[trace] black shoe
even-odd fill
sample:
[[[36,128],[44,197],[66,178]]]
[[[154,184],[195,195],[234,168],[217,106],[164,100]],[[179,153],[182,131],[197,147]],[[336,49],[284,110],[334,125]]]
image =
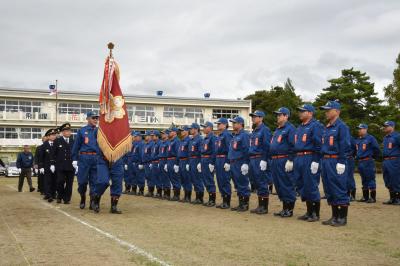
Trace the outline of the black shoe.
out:
[[[216,199],[216,194],[214,191],[213,193],[209,193],[209,201],[207,203],[203,204],[204,206],[209,207],[213,207],[217,204],[215,203]]]
[[[92,207],[94,212],[97,213],[99,213],[100,209],[100,204],[101,196],[95,195],[94,194],[93,203],[93,207]]]
[[[50,197],[46,195],[43,197],[43,200],[48,200]]]
[[[129,194],[130,190],[131,190],[131,186],[130,185],[126,185],[125,187],[125,191],[121,193],[124,194]]]
[[[86,196],[85,194],[81,194],[80,206],[79,204],[80,209],[84,209],[86,204]]]
[[[117,207],[118,202],[119,198],[118,196],[112,196],[111,199],[111,204],[110,213],[115,214],[122,214],[122,210],[121,212]]]
[[[54,199],[50,197],[46,200],[50,203],[53,202]]]
[[[355,189],[351,191],[350,194],[350,201],[355,201],[356,199],[356,189]]]
[[[306,201],[306,205],[307,209],[306,213],[303,215],[298,217],[297,219],[300,220],[307,221],[308,219],[311,215],[313,211],[312,212],[313,203],[310,201]]]
[[[317,202],[311,202],[311,214],[307,220],[309,222],[314,222],[319,221],[320,217],[320,203],[319,201]]]
[[[259,214],[267,214],[268,212],[268,201],[269,201],[268,197],[264,197],[260,196],[258,198],[258,207],[254,209],[251,210],[250,213]]]
[[[222,204],[216,206],[217,208],[224,209],[229,209],[230,207],[231,195],[226,195],[222,197],[223,201]]]
[[[357,201],[360,202],[367,202],[369,199],[369,190],[367,189],[363,189],[363,197],[359,200]]]
[[[339,214],[338,219],[334,220],[331,225],[332,226],[337,227],[344,226],[348,223],[347,222],[348,206],[340,206],[340,208],[338,212]]]
[[[239,206],[236,209],[237,212],[243,212],[248,211],[249,207],[249,197],[247,196],[243,196],[242,198],[241,196],[242,200],[243,201],[239,202]]]
[[[272,215],[277,216],[278,216],[282,217],[284,214],[287,208],[287,204],[288,203],[284,202],[282,204],[282,210],[278,212],[276,212]]]
[[[150,187],[147,189],[149,189],[148,193],[144,196],[146,197],[154,197],[154,187]]]
[[[57,203],[62,203],[62,200],[61,199],[57,199],[56,202]]]
[[[174,201],[179,201],[180,197],[180,189],[173,189],[173,194],[174,194],[172,198],[169,200]]]
[[[238,206],[234,207],[231,208],[231,211],[237,211],[243,203],[243,197],[239,196],[238,199],[239,203],[238,201]]]
[[[32,192],[36,191],[35,190],[35,188],[31,187],[29,191]]]
[[[339,216],[339,211],[338,206],[331,206],[332,211],[332,215],[330,219],[327,220],[322,222],[323,225],[333,225],[331,224],[335,223]]]
[[[162,198],[162,188],[157,188],[157,191],[155,195],[154,194],[154,198],[158,198],[158,199]]]
[[[376,190],[370,190],[370,197],[368,201],[366,202],[369,203],[376,203]]]
[[[383,202],[383,204],[388,205],[392,205],[393,203],[394,198],[395,194],[394,192],[390,191],[389,190],[390,196],[390,197],[388,201]]]
[[[89,210],[93,210],[94,196],[92,195],[90,195],[90,199]]]
[[[171,191],[170,188],[166,188],[165,190],[164,188],[164,194],[163,199],[166,200],[170,200],[170,195]]]
[[[195,205],[202,204],[202,203],[200,199],[200,192],[195,192],[196,196],[195,200],[191,202],[194,206]]]
[[[131,187],[131,191],[127,194],[130,195],[137,195],[137,187],[138,186],[134,185]]]
[[[400,205],[400,192],[396,192],[398,193],[395,193],[393,203],[393,205]]]
[[[293,216],[293,212],[295,204],[295,202],[288,202],[287,204],[287,208],[281,217],[284,218],[288,218]]]
[[[135,195],[140,196],[144,196],[144,187],[139,187],[139,190],[137,194]]]
[[[70,204],[70,201],[66,200],[68,201],[64,201],[64,204],[68,204],[66,205]]]

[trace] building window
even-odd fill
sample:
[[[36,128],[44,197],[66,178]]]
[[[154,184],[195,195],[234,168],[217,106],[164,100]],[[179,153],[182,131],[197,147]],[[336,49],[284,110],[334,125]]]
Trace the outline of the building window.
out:
[[[195,119],[199,118],[202,119],[203,117],[203,112],[201,108],[191,108],[187,107],[185,110],[185,117]]]
[[[58,113],[61,114],[85,114],[89,112],[90,111],[99,111],[99,107],[98,104],[89,104],[69,103],[59,103],[58,109]]]
[[[42,132],[41,128],[21,128],[20,131],[20,139],[40,139],[42,136]]]
[[[6,100],[0,100],[0,111],[13,112],[36,113],[34,112],[36,112],[40,113],[41,109],[41,102],[34,101],[30,101]]]
[[[213,111],[212,115],[213,119],[217,119],[222,118],[232,119],[238,116],[239,116],[239,110],[235,109],[213,109]]]
[[[0,139],[18,139],[18,135],[16,129],[17,128],[8,128],[0,127]]]

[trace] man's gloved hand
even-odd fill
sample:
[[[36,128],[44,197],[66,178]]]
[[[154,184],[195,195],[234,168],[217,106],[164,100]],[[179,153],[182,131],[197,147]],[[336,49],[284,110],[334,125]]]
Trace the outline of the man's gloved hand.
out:
[[[177,173],[179,172],[179,166],[178,165],[174,165],[174,172]]]
[[[336,166],[337,174],[341,175],[344,174],[345,170],[345,164],[337,163]]]
[[[215,168],[216,167],[212,164],[209,164],[208,166],[211,173],[213,173]]]
[[[190,171],[190,167],[189,164],[186,164],[186,171]]]
[[[230,171],[230,164],[226,163],[224,164],[224,168],[226,172]]]
[[[40,168],[39,171],[40,174],[44,174],[45,171],[44,168]]]
[[[200,174],[202,172],[201,169],[201,163],[198,163],[197,166],[197,170]]]
[[[19,175],[22,171],[21,168],[17,168],[18,170]]]
[[[55,165],[51,165],[50,167],[50,171],[53,173],[55,173]]]
[[[249,168],[248,164],[243,164],[241,167],[241,171],[242,175],[247,175],[249,170]]]
[[[167,172],[168,172],[168,168],[166,163],[164,166],[164,171]]]
[[[314,174],[316,174],[318,171],[319,165],[320,164],[316,162],[312,162],[311,165],[310,170],[311,168],[311,173]]]
[[[144,168],[143,164],[139,164],[138,167],[139,170],[143,170]]]
[[[293,169],[293,161],[287,160],[285,166],[285,171],[287,172],[291,172]]]
[[[262,171],[266,171],[267,169],[267,161],[263,160],[261,160],[259,166],[260,164],[260,170]]]
[[[125,163],[124,168],[127,172],[128,168],[128,165],[126,164]]]
[[[76,169],[78,166],[78,162],[77,161],[73,161],[72,164],[72,166]]]
[[[75,175],[79,174],[78,173],[78,165],[75,169]]]

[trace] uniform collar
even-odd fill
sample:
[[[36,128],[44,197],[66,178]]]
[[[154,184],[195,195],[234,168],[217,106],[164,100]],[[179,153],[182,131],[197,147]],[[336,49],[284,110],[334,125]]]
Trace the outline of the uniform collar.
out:
[[[310,124],[316,120],[313,118],[311,118],[307,123],[303,123],[300,125],[305,126],[306,126]]]
[[[261,124],[257,126],[254,130],[254,131],[258,131],[259,130],[264,126],[266,125],[263,123],[259,123]]]
[[[328,127],[333,127],[337,125],[339,123],[341,123],[341,121],[340,117],[338,117],[333,124],[328,123],[327,126]]]

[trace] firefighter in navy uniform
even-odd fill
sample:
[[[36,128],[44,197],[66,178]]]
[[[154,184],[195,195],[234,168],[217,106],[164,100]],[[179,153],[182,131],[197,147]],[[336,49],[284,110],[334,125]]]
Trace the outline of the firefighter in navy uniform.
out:
[[[201,148],[202,138],[199,133],[200,127],[197,123],[192,123],[190,127],[189,127],[192,138],[189,144],[189,171],[191,178],[191,182],[193,185],[194,190],[196,194],[196,197],[192,204],[203,204],[204,191],[204,187],[201,170],[201,167],[198,167],[201,162],[201,155],[200,150]]]
[[[98,113],[94,111],[91,111],[86,114],[87,125],[78,130],[74,140],[74,144],[72,150],[73,165],[75,169],[77,169],[78,192],[81,198],[80,203],[80,208],[84,210],[86,203],[86,193],[88,184],[90,189],[89,193],[90,199],[89,209],[92,209],[93,197],[95,193],[95,182],[97,178],[97,156],[99,148],[97,141],[97,134],[98,128],[96,127],[99,119]]]
[[[38,165],[40,173],[44,174],[44,193],[45,195],[43,199],[51,202],[55,199],[56,195],[56,182],[55,163],[56,165],[55,150],[56,148],[54,144],[57,134],[57,129],[49,129],[45,135],[49,138],[43,145],[43,152],[38,159]]]
[[[61,199],[65,204],[69,204],[71,199],[74,176],[76,170],[73,165],[72,154],[73,141],[71,137],[71,125],[68,123],[64,123],[66,124],[61,125],[59,129],[61,136],[55,140],[54,144],[56,148],[55,150],[56,166],[55,164],[57,179],[57,203],[61,203]]]
[[[162,183],[159,165],[159,149],[161,142],[159,138],[160,138],[160,132],[157,130],[152,130],[151,133],[152,140],[154,143],[151,153],[151,166],[150,164],[152,177],[154,181],[156,192],[154,195],[155,198],[161,198],[162,196]]]
[[[348,207],[350,202],[347,190],[348,171],[346,155],[350,148],[350,134],[349,129],[345,123],[339,118],[341,106],[337,101],[330,101],[325,104],[327,105],[319,107],[327,113],[325,113],[328,123],[324,129],[322,137],[322,145],[321,149],[322,157],[322,179],[324,183],[325,192],[328,204],[331,205],[332,210],[332,214],[331,218],[323,222],[322,225],[343,226],[347,224]]]
[[[154,195],[155,184],[151,169],[152,167],[152,152],[154,144],[151,134],[153,133],[149,130],[146,130],[145,133],[144,142],[142,151],[142,155],[144,167],[145,177],[148,189],[148,193],[145,194],[145,197],[153,197]]]
[[[182,187],[184,191],[184,197],[179,202],[190,203],[191,201],[192,187],[191,178],[189,170],[190,170],[189,161],[189,144],[191,140],[190,136],[189,135],[189,126],[183,126],[183,127],[179,129],[182,140],[180,142],[178,154],[179,166]]]
[[[43,154],[43,143],[47,141],[47,136],[43,136],[42,139],[42,144],[37,146],[34,157],[34,167],[36,170],[38,174],[38,190],[36,191],[40,192],[40,195],[44,195],[44,174],[40,173],[38,165],[39,165],[39,159]]]
[[[350,200],[350,201],[354,201],[356,197],[356,185],[354,176],[355,164],[355,157],[357,153],[356,146],[356,142],[354,138],[355,137],[350,136],[350,143],[349,150],[347,154],[347,161],[348,169],[347,174],[348,172],[347,179],[347,189]]]
[[[177,136],[178,128],[174,127],[173,126],[170,130],[169,137],[170,139],[168,148],[167,169],[168,174],[173,190],[173,196],[170,201],[179,201],[180,199],[180,193],[181,185],[180,181],[179,164],[178,158],[177,158],[180,140]]]

